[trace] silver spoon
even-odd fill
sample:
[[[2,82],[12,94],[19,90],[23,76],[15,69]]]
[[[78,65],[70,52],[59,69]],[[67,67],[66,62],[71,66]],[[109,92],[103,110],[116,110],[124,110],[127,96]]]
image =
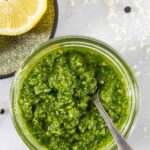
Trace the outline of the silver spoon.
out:
[[[120,150],[132,150],[132,149],[129,145],[125,140],[123,137],[116,128],[110,118],[106,112],[104,108],[100,102],[99,95],[100,97],[99,92],[99,86],[96,92],[92,97],[92,99],[95,105],[99,111],[101,115],[106,123],[111,133],[115,140],[117,145]]]

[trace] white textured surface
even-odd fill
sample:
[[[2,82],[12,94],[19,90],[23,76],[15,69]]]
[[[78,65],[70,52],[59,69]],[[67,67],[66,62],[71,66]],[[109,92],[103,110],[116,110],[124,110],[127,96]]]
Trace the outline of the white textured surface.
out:
[[[67,35],[84,35],[94,37],[98,39],[106,42],[115,48],[123,56],[134,71],[138,79],[139,84],[141,91],[141,104],[140,111],[135,128],[128,140],[129,142],[135,150],[150,150],[150,1],[143,0],[58,0],[60,12],[58,28],[57,31],[56,36]],[[9,94],[10,87],[12,80],[12,78],[4,80],[0,80],[0,107],[4,107],[6,109],[6,113],[0,116],[0,150],[28,150],[28,149],[18,136],[13,126],[11,119],[9,108],[10,103]],[[128,5],[132,7],[132,12],[128,14],[124,13],[124,7]]]

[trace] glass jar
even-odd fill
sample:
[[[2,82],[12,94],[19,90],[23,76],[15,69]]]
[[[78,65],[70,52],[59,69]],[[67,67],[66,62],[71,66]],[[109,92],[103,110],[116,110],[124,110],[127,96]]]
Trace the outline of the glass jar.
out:
[[[128,137],[131,132],[132,127],[133,128],[137,114],[139,110],[140,99],[138,85],[134,75],[128,65],[114,49],[105,43],[102,42],[88,37],[66,36],[62,37],[56,38],[47,42],[42,45],[37,49],[31,53],[28,57],[22,64],[20,68],[16,74],[14,80],[12,84],[11,93],[11,101],[12,99],[11,106],[12,116],[14,124],[18,133],[23,140],[28,146],[30,149],[37,150],[45,150],[43,149],[45,148],[38,144],[36,140],[31,136],[26,127],[23,123],[20,113],[18,103],[18,98],[20,86],[21,86],[24,78],[27,74],[30,67],[37,61],[42,57],[51,51],[56,50],[61,47],[73,47],[78,46],[91,49],[91,51],[96,51],[103,55],[112,61],[120,71],[126,81],[128,89],[128,92],[131,104],[130,113],[129,119],[122,129],[121,134],[126,138]],[[115,142],[114,142],[105,149],[113,150],[116,146]]]

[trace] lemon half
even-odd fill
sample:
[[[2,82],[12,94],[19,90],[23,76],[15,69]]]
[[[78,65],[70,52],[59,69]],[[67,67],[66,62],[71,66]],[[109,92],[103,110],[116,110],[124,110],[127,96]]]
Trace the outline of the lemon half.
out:
[[[42,17],[46,11],[47,7],[47,0],[0,0],[0,34],[3,35],[7,35],[11,36],[18,35],[25,33],[33,28],[39,21]]]

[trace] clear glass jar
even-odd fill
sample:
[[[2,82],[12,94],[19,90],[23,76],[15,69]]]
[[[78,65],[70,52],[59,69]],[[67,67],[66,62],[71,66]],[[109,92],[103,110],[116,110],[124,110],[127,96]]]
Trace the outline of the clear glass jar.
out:
[[[112,61],[120,71],[124,77],[127,83],[129,97],[131,102],[131,109],[129,118],[127,122],[123,127],[121,132],[123,136],[127,138],[131,132],[132,127],[133,128],[137,114],[139,110],[140,99],[138,85],[134,75],[127,64],[115,50],[111,47],[105,43],[102,42],[88,37],[66,36],[64,37],[56,38],[47,42],[42,45],[37,49],[31,53],[28,57],[22,64],[20,68],[16,74],[14,80],[12,84],[11,93],[11,101],[12,99],[11,106],[12,116],[14,124],[18,133],[23,140],[28,146],[30,149],[37,150],[44,150],[44,148],[40,145],[37,142],[34,138],[33,139],[23,123],[22,118],[21,120],[20,113],[18,103],[18,96],[20,91],[19,90],[22,83],[24,77],[27,73],[30,67],[39,59],[51,51],[56,50],[61,47],[70,47],[74,46],[86,47],[91,49],[91,51],[96,51],[100,53]],[[116,146],[114,141],[113,143],[106,148],[107,149],[111,150],[115,148]]]

